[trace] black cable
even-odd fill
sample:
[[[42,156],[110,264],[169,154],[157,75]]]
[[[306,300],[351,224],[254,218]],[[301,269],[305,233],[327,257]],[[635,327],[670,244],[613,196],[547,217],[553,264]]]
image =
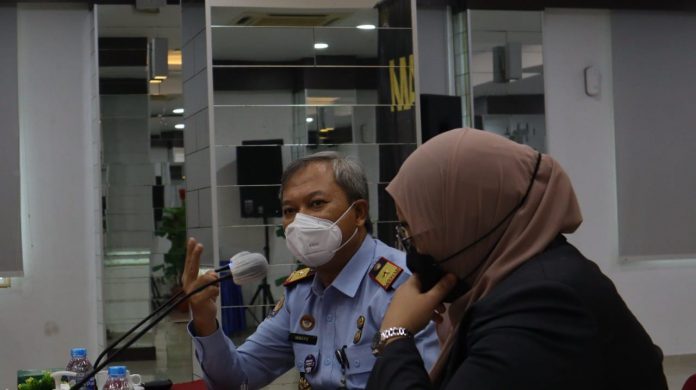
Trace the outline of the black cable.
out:
[[[215,280],[205,284],[195,289],[189,293],[179,298],[175,303],[171,305],[162,313],[158,316],[149,324],[132,338],[123,346],[110,355],[102,364],[96,365],[90,373],[85,376],[82,380],[71,387],[70,390],[75,390],[79,389],[111,362],[122,352],[136,341],[158,323],[180,303],[197,293],[214,284],[216,284],[223,280],[232,278],[232,273],[222,276]]]

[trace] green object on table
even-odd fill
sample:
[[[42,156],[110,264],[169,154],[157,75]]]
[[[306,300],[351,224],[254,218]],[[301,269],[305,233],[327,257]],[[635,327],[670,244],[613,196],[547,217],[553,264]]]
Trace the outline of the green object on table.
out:
[[[49,371],[43,370],[19,370],[17,374],[18,380],[18,390],[53,390],[54,386],[54,381]]]

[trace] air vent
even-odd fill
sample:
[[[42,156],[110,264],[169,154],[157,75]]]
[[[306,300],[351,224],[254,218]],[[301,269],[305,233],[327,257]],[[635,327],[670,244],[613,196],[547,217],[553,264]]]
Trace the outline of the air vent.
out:
[[[303,27],[326,26],[331,24],[347,16],[347,14],[298,14],[258,13],[244,13],[232,24],[242,26],[258,26],[291,27]]]

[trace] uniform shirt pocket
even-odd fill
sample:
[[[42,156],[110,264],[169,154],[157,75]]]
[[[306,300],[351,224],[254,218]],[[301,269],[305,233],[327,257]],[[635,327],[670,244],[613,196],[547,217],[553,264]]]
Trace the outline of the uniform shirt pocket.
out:
[[[349,363],[349,367],[346,371],[347,388],[361,388],[365,386],[370,373],[375,363],[376,359],[369,344],[364,344],[362,345],[353,345],[346,347],[346,355]]]

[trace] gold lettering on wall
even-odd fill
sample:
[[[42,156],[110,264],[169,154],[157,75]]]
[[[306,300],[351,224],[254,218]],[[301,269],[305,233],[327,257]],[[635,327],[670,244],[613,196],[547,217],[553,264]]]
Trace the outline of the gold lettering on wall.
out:
[[[389,60],[389,69],[391,98],[391,111],[402,111],[411,109],[415,102],[414,67],[414,59],[413,54],[408,56],[408,64],[405,56],[397,58],[400,65],[396,66],[396,59]],[[398,68],[398,77],[397,75]]]

